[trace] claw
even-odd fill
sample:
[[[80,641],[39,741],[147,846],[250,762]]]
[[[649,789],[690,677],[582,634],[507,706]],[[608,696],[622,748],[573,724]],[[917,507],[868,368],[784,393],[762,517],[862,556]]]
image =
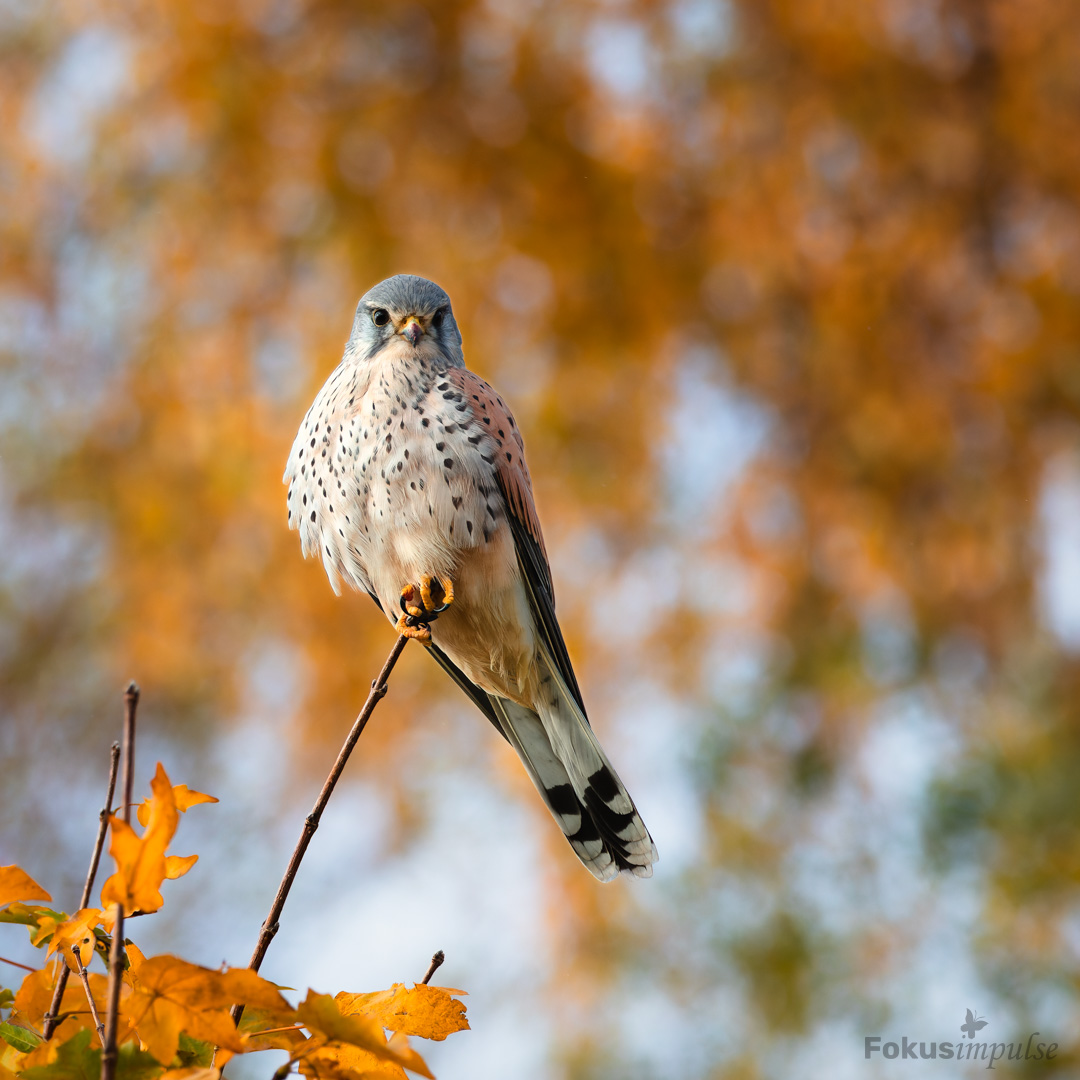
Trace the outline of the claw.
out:
[[[410,584],[403,587],[400,594],[399,603],[402,610],[405,614],[415,619],[420,620],[426,613],[424,606],[417,606],[414,602],[416,598],[417,590],[415,586]]]
[[[431,642],[431,634],[429,624],[450,607],[454,600],[453,581],[448,578],[438,578],[432,575],[422,575],[419,587],[410,583],[401,589],[399,603],[402,613],[397,622],[396,627],[399,633],[427,644]],[[436,588],[441,595],[438,601],[433,593]]]
[[[431,630],[425,623],[410,625],[409,621],[413,616],[402,614],[397,621],[396,629],[399,634],[416,640],[424,644],[431,644]]]
[[[435,615],[440,614],[452,605],[454,600],[454,591],[452,579],[446,578],[436,578],[430,575],[422,575],[420,583],[421,600],[426,610]],[[442,595],[441,603],[433,598],[432,588],[437,583]]]

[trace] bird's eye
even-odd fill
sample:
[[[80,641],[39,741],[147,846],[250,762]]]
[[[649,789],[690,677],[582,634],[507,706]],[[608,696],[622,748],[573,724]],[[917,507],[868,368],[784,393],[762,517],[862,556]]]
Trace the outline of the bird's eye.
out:
[[[386,309],[379,308],[372,311],[372,320],[375,325],[380,327],[386,325],[390,320],[390,315]]]
[[[441,327],[448,309],[444,307],[436,311],[432,318],[432,325],[436,328]]]

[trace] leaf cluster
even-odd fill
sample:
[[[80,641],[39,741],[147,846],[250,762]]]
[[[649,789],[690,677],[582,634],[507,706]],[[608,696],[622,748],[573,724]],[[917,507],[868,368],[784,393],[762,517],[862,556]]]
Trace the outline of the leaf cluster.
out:
[[[294,1069],[315,1080],[359,1080],[406,1077],[406,1070],[429,1078],[433,1075],[409,1037],[439,1040],[468,1027],[460,990],[417,984],[374,993],[320,994],[309,990],[305,999],[293,1007],[275,984],[246,968],[209,969],[168,954],[145,957],[136,944],[126,938],[117,1023],[119,1053],[116,1071],[117,1080],[217,1080],[233,1055],[285,1050],[289,1061],[274,1074],[278,1079]],[[100,908],[85,908],[71,914],[48,907],[52,896],[17,865],[0,867],[0,922],[27,926],[32,944],[46,951],[42,967],[27,974],[18,989],[0,989],[0,1080],[96,1080],[101,1071],[103,1044],[99,1019],[107,1013],[108,976],[89,969],[96,955],[107,969],[117,913],[122,906],[125,917],[151,914],[162,908],[162,883],[188,873],[198,858],[167,855],[181,814],[196,804],[218,802],[214,797],[172,784],[160,763],[137,817],[143,833],[113,814],[109,850],[116,868],[102,888]],[[49,1039],[42,1037],[62,965],[66,965],[81,978],[68,984],[59,1003],[56,1025]],[[238,1026],[229,1011],[238,1004],[246,1009]]]

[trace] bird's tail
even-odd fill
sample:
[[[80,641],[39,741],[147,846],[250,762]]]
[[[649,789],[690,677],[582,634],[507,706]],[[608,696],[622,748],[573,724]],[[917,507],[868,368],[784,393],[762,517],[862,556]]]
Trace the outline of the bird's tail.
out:
[[[658,858],[657,850],[630,796],[553,662],[541,649],[537,660],[540,665],[540,690],[534,711],[506,699],[491,697],[502,730],[520,756],[540,794],[582,863],[601,881],[611,880],[621,871],[640,877],[652,876],[652,865]]]

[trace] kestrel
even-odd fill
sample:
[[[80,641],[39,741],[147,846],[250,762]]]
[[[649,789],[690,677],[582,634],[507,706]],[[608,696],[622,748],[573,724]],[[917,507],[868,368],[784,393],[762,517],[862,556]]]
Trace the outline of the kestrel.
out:
[[[592,730],[556,615],[551,575],[519,429],[507,406],[489,385],[464,366],[461,336],[446,292],[418,276],[398,275],[379,283],[360,300],[342,361],[317,395],[300,428],[285,470],[290,528],[299,529],[304,556],[319,555],[336,594],[342,581],[369,594],[400,632],[418,639],[515,749],[545,803],[583,864],[603,882],[623,871],[647,878],[658,856],[650,834]]]

